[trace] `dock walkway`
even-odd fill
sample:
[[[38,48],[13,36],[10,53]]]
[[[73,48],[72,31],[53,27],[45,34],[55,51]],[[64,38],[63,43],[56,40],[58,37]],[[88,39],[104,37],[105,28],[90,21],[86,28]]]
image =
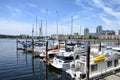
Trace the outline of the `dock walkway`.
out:
[[[117,73],[113,74],[109,76],[105,77],[102,79],[99,80],[120,80],[120,72]]]

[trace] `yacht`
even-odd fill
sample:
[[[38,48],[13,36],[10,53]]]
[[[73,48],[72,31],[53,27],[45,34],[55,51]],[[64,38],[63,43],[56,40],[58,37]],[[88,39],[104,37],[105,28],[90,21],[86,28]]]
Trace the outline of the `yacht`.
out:
[[[118,52],[114,51],[109,51],[109,55],[107,51],[106,51],[104,52],[103,52],[100,54],[96,56],[94,56],[90,54],[90,61],[89,76],[90,80],[97,79],[99,79],[102,75],[102,77],[109,74],[114,73],[118,70],[120,69],[120,61],[119,63],[120,59],[120,54]],[[82,56],[81,55],[80,59],[75,61],[75,66],[73,69],[72,65],[69,70],[66,70],[66,73],[69,73],[71,75],[72,79],[73,80],[79,80],[84,79],[82,80],[86,79],[86,69],[87,71],[86,64],[86,55]]]
[[[59,54],[56,54],[53,59],[53,62],[49,63],[52,64],[50,65],[56,68],[57,69],[66,71],[66,70],[70,69],[70,65],[69,67],[70,63],[70,62],[74,61],[74,60],[79,58],[80,56],[84,54],[84,52],[83,54],[81,49],[75,49],[75,51],[71,51],[71,49],[67,48],[66,50],[62,49],[64,50],[59,51]]]

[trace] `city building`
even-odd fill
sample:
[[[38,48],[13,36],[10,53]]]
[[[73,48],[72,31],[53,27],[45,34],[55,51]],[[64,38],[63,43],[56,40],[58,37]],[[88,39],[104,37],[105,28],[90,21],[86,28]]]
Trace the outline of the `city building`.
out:
[[[80,37],[79,33],[74,33],[73,35],[75,39],[78,39]]]
[[[84,34],[85,38],[88,38],[89,36],[89,29],[87,28],[84,29]]]
[[[57,34],[59,35],[55,34],[52,34],[51,37],[53,39],[58,39],[56,38],[61,39],[65,39],[66,37],[66,36],[62,34]]]
[[[101,33],[102,29],[102,26],[97,26],[96,31],[96,33]]]
[[[101,33],[101,35],[115,35],[116,34],[114,30],[102,30]]]
[[[118,35],[120,35],[120,30],[118,30]]]
[[[88,35],[89,34],[89,30],[90,29],[86,28],[84,30],[84,35]]]
[[[120,35],[100,35],[99,39],[120,39]]]

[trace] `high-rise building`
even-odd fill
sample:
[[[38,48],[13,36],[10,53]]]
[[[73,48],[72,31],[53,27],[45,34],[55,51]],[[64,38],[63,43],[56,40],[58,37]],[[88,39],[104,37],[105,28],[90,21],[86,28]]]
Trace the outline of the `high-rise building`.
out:
[[[84,35],[88,35],[89,34],[89,30],[90,29],[86,28],[84,30]]]
[[[118,35],[120,35],[120,30],[118,30]]]
[[[102,26],[97,26],[96,31],[96,33],[100,33],[102,30]]]

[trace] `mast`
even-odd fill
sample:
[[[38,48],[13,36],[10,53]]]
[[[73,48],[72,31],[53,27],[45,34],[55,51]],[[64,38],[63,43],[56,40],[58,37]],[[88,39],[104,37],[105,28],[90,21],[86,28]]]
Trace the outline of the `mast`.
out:
[[[81,25],[80,28],[79,38],[81,38],[81,34],[82,36],[81,31]]]
[[[33,23],[32,32],[32,36],[33,38],[34,30],[34,25]]]
[[[32,51],[34,51],[34,25],[33,23],[32,32]]]
[[[73,27],[73,16],[71,16],[71,42],[72,44],[72,39]]]
[[[39,37],[42,36],[42,19],[41,21],[41,25],[39,27]]]
[[[80,36],[81,34],[81,25],[80,27]]]
[[[56,16],[57,22],[57,42],[59,40],[58,37],[58,11],[56,11],[57,17]]]
[[[41,37],[42,35],[42,19],[41,21]]]
[[[47,39],[47,21],[48,9],[46,9],[46,33],[45,37],[46,35],[45,39]]]
[[[37,15],[36,17],[36,39],[37,37]]]

